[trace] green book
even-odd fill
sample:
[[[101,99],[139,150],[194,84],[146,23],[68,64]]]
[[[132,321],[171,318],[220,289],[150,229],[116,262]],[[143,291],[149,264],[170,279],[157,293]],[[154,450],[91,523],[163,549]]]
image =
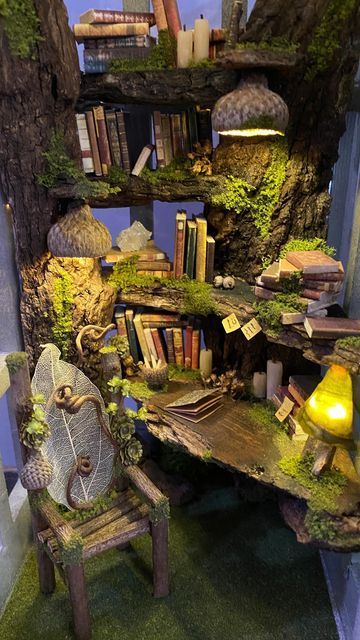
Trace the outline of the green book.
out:
[[[196,222],[192,220],[187,220],[186,237],[185,262],[185,272],[188,277],[192,279],[194,278],[195,261],[196,249],[196,239],[197,231]]]

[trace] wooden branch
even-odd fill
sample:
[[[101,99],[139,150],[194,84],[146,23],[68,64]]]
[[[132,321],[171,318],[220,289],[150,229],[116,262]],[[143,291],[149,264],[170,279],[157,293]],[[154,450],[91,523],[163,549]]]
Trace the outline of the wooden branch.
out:
[[[160,490],[150,479],[137,465],[131,465],[123,468],[126,475],[129,479],[132,484],[139,490],[141,494],[145,499],[152,506],[156,506],[159,502],[163,501],[165,497]]]
[[[62,516],[50,500],[45,500],[40,503],[38,510],[41,515],[42,515],[48,524],[56,539],[59,547],[65,547],[70,546],[71,542],[77,537],[75,532],[71,526]]]
[[[7,396],[8,400],[9,418],[11,423],[15,423],[19,438],[21,457],[24,465],[27,457],[27,449],[22,443],[21,438],[22,430],[24,422],[29,418],[32,410],[30,399],[32,395],[31,386],[31,382],[27,354],[22,353],[14,353],[7,356],[6,361],[9,373],[10,385]],[[17,364],[13,364],[15,359],[19,360]]]
[[[156,408],[156,414],[150,413],[146,421],[149,432],[163,442],[167,442],[186,450],[192,455],[202,458],[204,455],[208,454],[211,449],[209,442],[202,436],[194,432],[189,430],[179,422],[171,418],[167,414],[166,416]]]
[[[109,331],[116,328],[115,324],[111,323],[106,327],[102,327],[95,325],[87,325],[80,330],[76,338],[76,345],[77,351],[79,355],[80,360],[83,360],[84,356],[82,342],[83,338],[87,335],[90,340],[99,341],[103,339]]]
[[[297,59],[296,53],[286,52],[274,50],[248,49],[235,49],[233,50],[220,52],[215,62],[217,66],[227,69],[256,69],[263,68],[276,69],[282,71],[289,71],[296,65]]]
[[[89,540],[84,549],[84,560],[92,557],[106,550],[128,542],[132,539],[149,532],[150,528],[148,513],[148,506],[142,505],[130,518],[129,515],[124,517],[124,521],[119,524],[118,521],[111,523],[101,531],[99,535],[94,534],[94,537],[89,536]],[[138,518],[135,520],[132,518]]]

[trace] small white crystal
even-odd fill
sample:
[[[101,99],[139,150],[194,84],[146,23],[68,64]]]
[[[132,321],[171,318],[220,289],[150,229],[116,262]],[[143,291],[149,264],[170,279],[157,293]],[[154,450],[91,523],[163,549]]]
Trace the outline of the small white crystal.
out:
[[[132,251],[137,251],[145,247],[147,242],[151,237],[152,233],[145,228],[140,221],[134,221],[132,225],[124,230],[120,232],[116,239],[117,244],[120,249],[127,252]]]

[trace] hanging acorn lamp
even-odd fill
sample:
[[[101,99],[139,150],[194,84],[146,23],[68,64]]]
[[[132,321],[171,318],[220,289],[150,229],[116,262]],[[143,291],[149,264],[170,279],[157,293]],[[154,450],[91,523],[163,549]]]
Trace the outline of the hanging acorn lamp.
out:
[[[103,256],[108,253],[112,246],[112,238],[106,226],[95,218],[89,205],[85,204],[73,204],[67,214],[52,226],[49,231],[47,238],[48,250],[56,257],[83,258],[98,258]]]

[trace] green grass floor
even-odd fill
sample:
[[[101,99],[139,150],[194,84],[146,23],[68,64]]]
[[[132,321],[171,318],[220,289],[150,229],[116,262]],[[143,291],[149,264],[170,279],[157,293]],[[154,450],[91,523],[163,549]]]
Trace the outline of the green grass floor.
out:
[[[231,487],[213,489],[186,507],[172,510],[170,547],[171,563],[171,594],[167,599],[154,600],[151,595],[151,550],[148,536],[137,541],[130,550],[108,552],[88,563],[86,568],[94,640],[302,640],[334,640],[338,638],[317,550],[297,544],[294,534],[283,525],[275,502],[251,503],[242,502]],[[0,640],[52,640],[73,639],[70,624],[71,614],[66,590],[59,578],[56,591],[51,597],[39,593],[34,553],[30,552],[0,623]]]

